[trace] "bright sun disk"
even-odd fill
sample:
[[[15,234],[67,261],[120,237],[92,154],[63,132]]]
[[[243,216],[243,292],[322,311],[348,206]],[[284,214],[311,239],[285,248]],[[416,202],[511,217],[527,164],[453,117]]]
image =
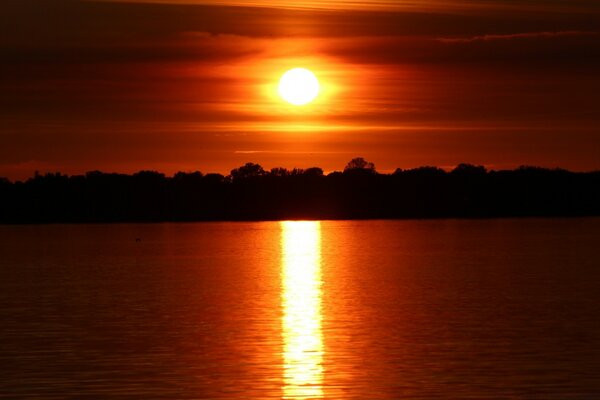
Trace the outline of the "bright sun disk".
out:
[[[280,80],[278,89],[281,97],[286,101],[291,104],[299,106],[307,104],[314,100],[319,93],[320,87],[318,79],[310,70],[303,68],[294,68],[284,73]]]

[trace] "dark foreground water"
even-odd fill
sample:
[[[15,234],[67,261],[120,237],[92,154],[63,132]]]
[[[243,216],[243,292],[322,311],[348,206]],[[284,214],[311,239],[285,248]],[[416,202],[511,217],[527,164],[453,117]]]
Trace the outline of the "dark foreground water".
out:
[[[0,397],[13,399],[116,398],[165,399],[268,398],[394,399],[401,398],[487,398],[600,399],[600,219],[529,219],[469,221],[353,221],[110,225],[0,226]]]

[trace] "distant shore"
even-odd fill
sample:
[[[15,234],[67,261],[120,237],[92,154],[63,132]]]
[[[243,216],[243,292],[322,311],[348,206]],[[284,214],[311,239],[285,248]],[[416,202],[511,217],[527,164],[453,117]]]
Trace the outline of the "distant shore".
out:
[[[156,171],[142,171],[131,175],[96,172],[73,176],[58,173],[38,174],[22,183],[0,178],[0,224],[42,223],[165,222],[275,220],[304,219],[379,219],[548,217],[600,216],[600,171],[584,173],[525,166],[514,170],[490,171],[480,166],[461,164],[450,172],[434,167],[423,167],[386,174],[379,174],[372,164],[356,158],[342,171],[325,175],[320,168],[294,169],[275,168],[266,172],[260,165],[251,163],[235,169],[228,175],[179,172],[170,178]]]

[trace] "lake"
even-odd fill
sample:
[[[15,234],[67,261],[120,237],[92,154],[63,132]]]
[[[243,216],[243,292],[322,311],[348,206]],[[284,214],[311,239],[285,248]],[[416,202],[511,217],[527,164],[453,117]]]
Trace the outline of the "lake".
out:
[[[302,399],[495,398],[583,399],[600,398],[600,218],[557,219],[358,221],[0,226],[0,398],[30,398],[257,399],[278,398]]]

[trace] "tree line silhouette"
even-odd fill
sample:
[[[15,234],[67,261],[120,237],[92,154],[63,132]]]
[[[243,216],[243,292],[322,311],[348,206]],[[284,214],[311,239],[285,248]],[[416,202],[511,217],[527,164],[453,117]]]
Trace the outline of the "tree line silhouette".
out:
[[[240,220],[405,218],[433,218],[456,217],[461,218],[600,215],[600,171],[580,173],[565,170],[523,166],[514,170],[488,171],[482,166],[461,164],[449,172],[436,167],[423,167],[405,170],[399,169],[390,174],[377,173],[374,164],[356,157],[341,171],[324,174],[322,168],[294,169],[276,168],[266,171],[258,164],[248,163],[231,171],[230,175],[179,172],[170,178],[156,171],[141,171],[131,175],[94,171],[81,175],[69,176],[59,173],[38,174],[23,182],[0,178],[0,223],[116,222]]]

